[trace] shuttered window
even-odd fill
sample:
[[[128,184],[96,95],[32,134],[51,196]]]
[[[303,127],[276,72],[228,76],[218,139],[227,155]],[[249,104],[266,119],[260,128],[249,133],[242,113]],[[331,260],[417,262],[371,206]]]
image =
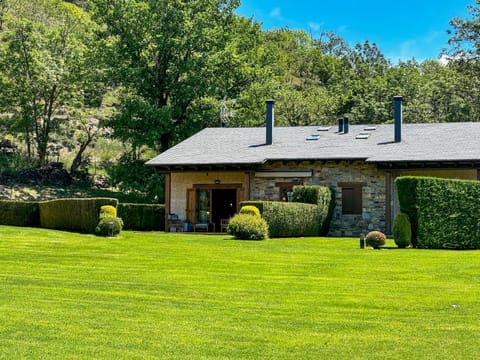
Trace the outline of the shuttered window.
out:
[[[346,183],[340,185],[342,189],[342,214],[347,215],[361,215],[363,206],[362,201],[362,191],[364,184],[362,183]]]

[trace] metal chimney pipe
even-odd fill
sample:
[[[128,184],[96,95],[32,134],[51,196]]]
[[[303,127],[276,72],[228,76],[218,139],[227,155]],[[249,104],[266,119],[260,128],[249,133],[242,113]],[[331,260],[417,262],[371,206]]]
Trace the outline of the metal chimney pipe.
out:
[[[343,120],[343,130],[344,134],[348,133],[349,131],[349,118],[347,117],[346,116]]]
[[[269,99],[271,100],[266,100],[266,145],[270,145],[273,143],[273,139],[274,117],[274,100]]]
[[[343,131],[344,126],[344,122],[343,118],[341,119],[339,119],[338,122],[338,133],[342,133]]]
[[[402,100],[403,100],[402,96],[394,96],[394,140],[396,143],[401,142],[401,134],[403,118],[402,111]]]

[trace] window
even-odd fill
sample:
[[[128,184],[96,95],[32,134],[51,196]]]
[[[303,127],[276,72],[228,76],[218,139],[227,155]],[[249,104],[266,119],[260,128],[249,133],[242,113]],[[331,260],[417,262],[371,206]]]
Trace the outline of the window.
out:
[[[363,206],[362,201],[362,196],[364,183],[340,183],[339,185],[342,189],[342,214],[347,215],[361,215]]]
[[[275,186],[279,188],[280,192],[280,198],[279,200],[283,202],[290,202],[292,201],[293,189],[294,186],[303,184],[300,182],[296,181],[294,182],[276,183]]]

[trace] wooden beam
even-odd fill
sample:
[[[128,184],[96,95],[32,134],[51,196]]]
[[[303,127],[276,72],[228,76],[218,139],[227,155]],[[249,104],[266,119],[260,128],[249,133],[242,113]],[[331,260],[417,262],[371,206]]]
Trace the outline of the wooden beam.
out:
[[[165,226],[165,231],[169,231],[168,226],[168,215],[171,211],[171,173],[167,173],[166,175],[165,173],[165,216],[164,220]]]

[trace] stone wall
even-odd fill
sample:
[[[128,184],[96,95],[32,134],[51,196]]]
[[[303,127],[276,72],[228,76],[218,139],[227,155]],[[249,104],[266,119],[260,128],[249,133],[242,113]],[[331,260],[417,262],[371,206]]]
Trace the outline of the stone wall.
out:
[[[298,182],[308,185],[327,185],[334,188],[336,192],[336,205],[333,218],[331,223],[329,235],[338,237],[342,236],[355,237],[372,230],[386,231],[386,195],[385,174],[374,166],[360,161],[351,162],[347,161],[335,162],[316,162],[312,164],[308,162],[298,163],[276,163],[261,170],[313,170],[313,176],[306,178],[268,178],[252,177],[250,197],[254,200],[267,200],[278,201],[280,196],[280,189],[275,184],[290,182]],[[338,185],[341,183],[365,183],[362,193],[362,215],[342,215],[342,188]]]

